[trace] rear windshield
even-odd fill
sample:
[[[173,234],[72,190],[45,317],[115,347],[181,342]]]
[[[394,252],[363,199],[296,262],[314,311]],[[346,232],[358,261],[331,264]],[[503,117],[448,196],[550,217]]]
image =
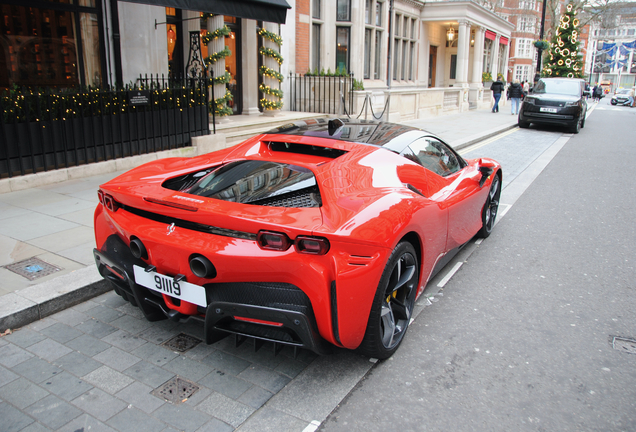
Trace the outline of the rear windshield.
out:
[[[533,93],[541,94],[544,93],[551,94],[557,94],[575,96],[581,96],[581,86],[580,81],[574,81],[563,79],[559,80],[541,80],[534,86]]]
[[[288,195],[299,191],[316,188],[316,181],[312,172],[305,168],[288,164],[266,161],[254,161],[249,160],[230,163],[204,176],[190,189],[186,193],[240,203],[255,203],[275,197]]]

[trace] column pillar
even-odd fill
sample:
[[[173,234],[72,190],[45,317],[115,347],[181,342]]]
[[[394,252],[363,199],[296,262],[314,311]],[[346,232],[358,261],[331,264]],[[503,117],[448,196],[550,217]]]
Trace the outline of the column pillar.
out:
[[[492,57],[492,77],[494,82],[497,78],[497,74],[500,73],[498,69],[499,51],[500,37],[499,33],[495,39],[494,44],[493,42]]]
[[[457,66],[455,83],[462,85],[467,84],[468,72],[468,58],[470,41],[469,40],[470,35],[468,22],[464,20],[459,20],[457,59]]]
[[[475,37],[473,61],[472,70],[472,84],[476,86],[481,85],[482,80],[483,64],[484,39],[485,35],[485,27],[477,26],[475,30]]]
[[[257,29],[255,20],[247,19],[242,19],[241,26],[242,54],[241,63],[242,71],[243,115],[259,115],[260,113],[258,106],[259,95],[258,84],[258,70]]]

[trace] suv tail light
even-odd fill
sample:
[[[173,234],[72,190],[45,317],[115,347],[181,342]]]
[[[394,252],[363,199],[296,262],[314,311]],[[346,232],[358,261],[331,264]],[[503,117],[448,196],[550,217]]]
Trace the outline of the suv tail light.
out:
[[[292,243],[285,233],[281,233],[266,231],[259,231],[257,235],[257,242],[260,248],[265,250],[286,251],[290,247]]]
[[[327,239],[318,237],[298,236],[295,240],[295,248],[298,253],[316,255],[324,255],[329,251],[330,245]]]

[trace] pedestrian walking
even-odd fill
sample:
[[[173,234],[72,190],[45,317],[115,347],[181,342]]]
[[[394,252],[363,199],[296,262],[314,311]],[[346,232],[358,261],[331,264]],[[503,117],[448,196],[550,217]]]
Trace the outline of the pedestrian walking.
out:
[[[530,87],[529,83],[526,79],[523,84],[523,91],[524,95],[527,95],[529,93]]]
[[[626,105],[630,107],[634,107],[635,97],[634,99],[635,93],[635,89],[636,87],[632,87],[629,91],[628,96],[628,100]]]
[[[523,96],[523,89],[518,79],[514,79],[512,84],[510,86],[507,91],[507,97],[511,102],[511,115],[518,115],[522,96]]]
[[[594,101],[597,102],[599,102],[602,96],[603,90],[599,83],[597,83],[593,90]]]
[[[492,110],[493,113],[499,112],[499,101],[501,97],[501,95],[504,89],[504,86],[501,80],[497,76],[497,80],[493,82],[490,89],[491,89],[494,100],[494,104]]]

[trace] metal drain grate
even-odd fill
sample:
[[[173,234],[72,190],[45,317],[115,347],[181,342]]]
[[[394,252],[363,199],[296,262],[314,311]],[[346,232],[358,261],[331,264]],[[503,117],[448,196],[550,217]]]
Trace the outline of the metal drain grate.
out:
[[[182,333],[165,342],[162,345],[172,350],[179,352],[185,352],[193,348],[201,342],[201,340],[191,336]]]
[[[5,266],[5,268],[32,281],[33,280],[52,274],[61,270],[62,269],[47,263],[37,258],[31,258]]]
[[[150,393],[174,404],[179,404],[183,402],[199,390],[198,386],[192,382],[180,377],[174,377]]]
[[[612,341],[612,347],[620,351],[632,354],[636,354],[636,340],[618,337],[614,337]]]

